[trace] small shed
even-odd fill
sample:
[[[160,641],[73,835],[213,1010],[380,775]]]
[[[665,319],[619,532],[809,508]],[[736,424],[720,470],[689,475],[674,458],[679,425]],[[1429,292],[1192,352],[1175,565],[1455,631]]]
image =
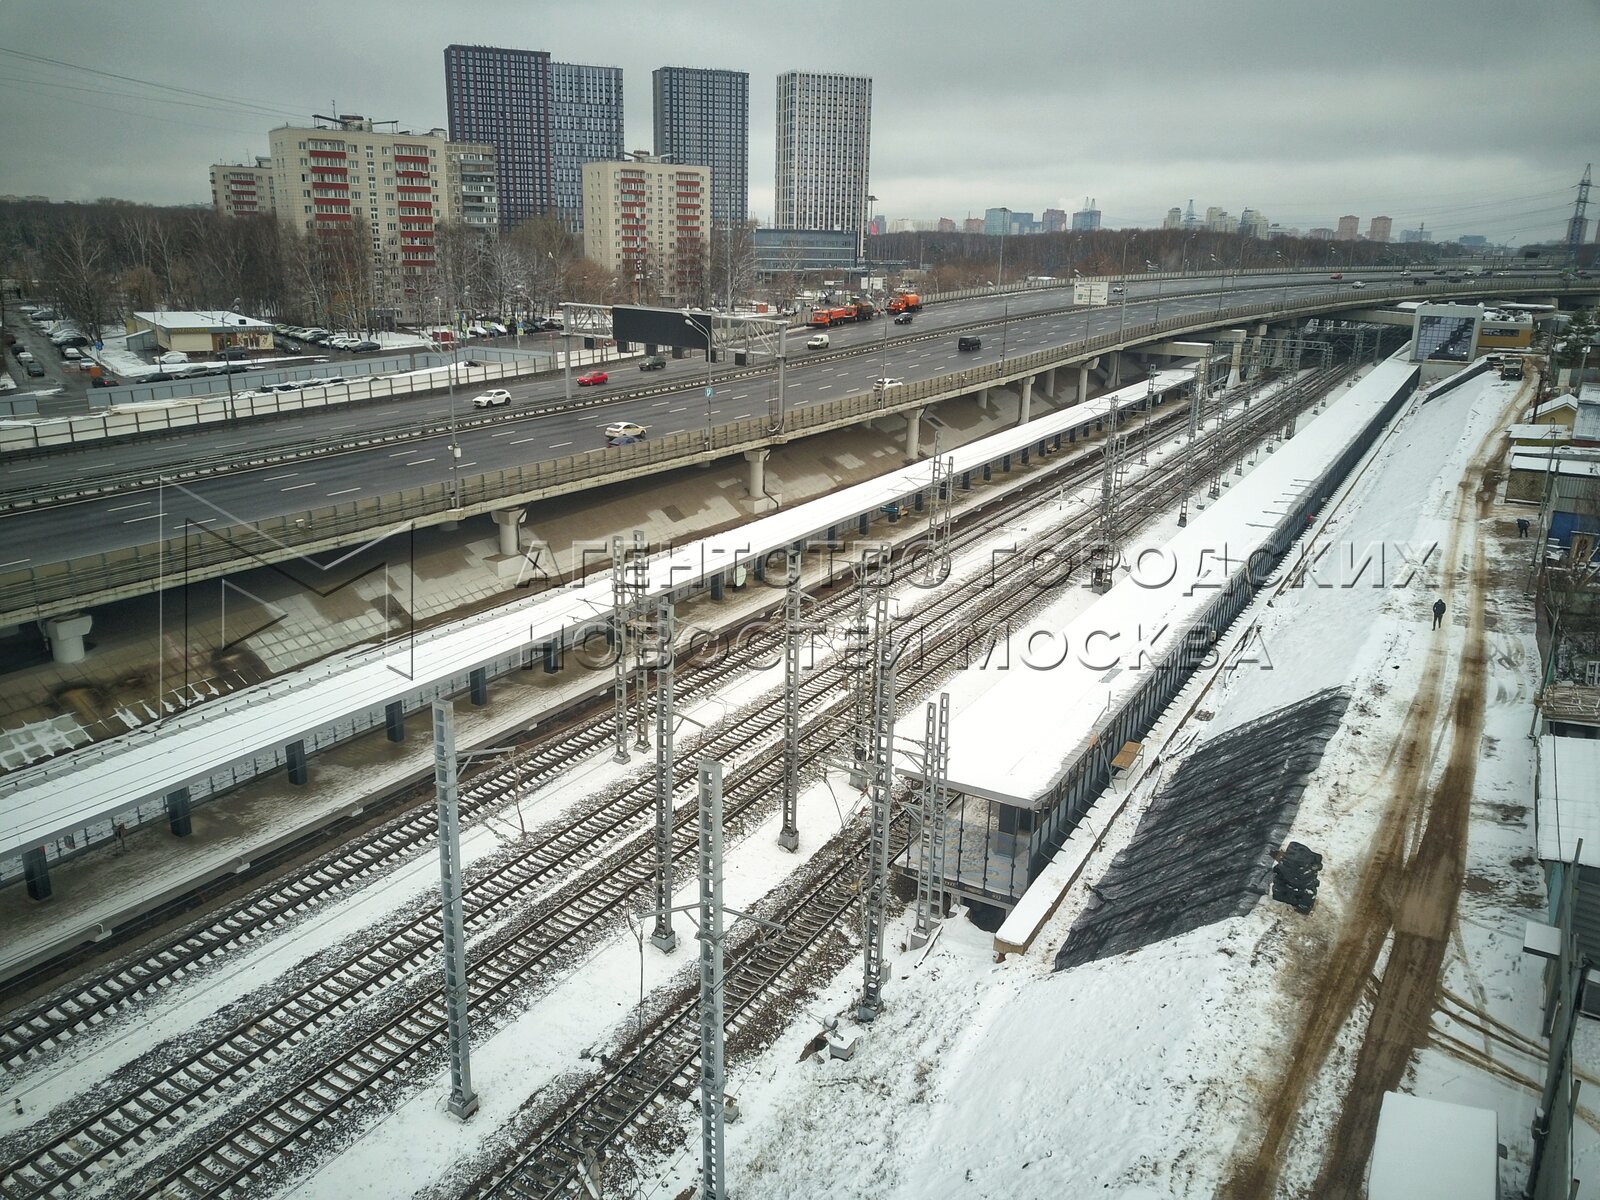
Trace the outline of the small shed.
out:
[[[153,336],[156,346],[165,351],[182,351],[211,357],[224,348],[270,351],[273,347],[273,330],[271,324],[228,311],[152,311],[135,313],[125,322],[131,341],[140,335]]]

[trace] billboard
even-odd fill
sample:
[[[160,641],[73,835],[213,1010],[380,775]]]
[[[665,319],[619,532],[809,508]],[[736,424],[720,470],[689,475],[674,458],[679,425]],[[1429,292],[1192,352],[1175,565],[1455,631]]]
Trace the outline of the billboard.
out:
[[[713,314],[676,308],[617,305],[612,308],[613,337],[620,343],[642,343],[648,346],[706,350]]]
[[[1076,280],[1073,286],[1073,303],[1079,305],[1103,306],[1108,303],[1108,284],[1103,281]]]

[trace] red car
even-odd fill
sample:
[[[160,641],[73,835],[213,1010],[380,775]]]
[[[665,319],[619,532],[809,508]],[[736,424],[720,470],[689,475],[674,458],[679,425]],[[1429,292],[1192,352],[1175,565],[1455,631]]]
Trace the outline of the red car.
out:
[[[1343,275],[1339,272],[1336,272],[1330,275],[1330,280],[1338,281],[1343,279]]]
[[[607,383],[609,378],[607,372],[597,370],[578,376],[577,382],[579,386],[597,385]]]

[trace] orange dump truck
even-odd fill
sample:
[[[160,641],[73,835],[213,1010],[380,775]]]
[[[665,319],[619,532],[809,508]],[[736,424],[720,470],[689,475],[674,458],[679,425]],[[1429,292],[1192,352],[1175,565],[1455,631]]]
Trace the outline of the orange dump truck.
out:
[[[919,295],[913,291],[895,295],[888,303],[888,311],[892,314],[918,311],[922,306]]]

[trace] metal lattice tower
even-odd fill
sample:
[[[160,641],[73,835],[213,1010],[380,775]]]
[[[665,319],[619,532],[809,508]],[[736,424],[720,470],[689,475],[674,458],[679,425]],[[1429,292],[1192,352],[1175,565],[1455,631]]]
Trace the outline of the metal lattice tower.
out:
[[[442,909],[444,990],[451,1079],[450,1113],[464,1120],[476,1111],[480,1103],[471,1083],[469,1005],[465,960],[457,768],[453,707],[448,700],[435,700],[432,705],[433,740],[439,837],[440,887]]]
[[[922,581],[925,587],[934,587],[943,581],[949,573],[949,547],[952,524],[954,457],[942,458],[936,444],[933,460],[930,510],[926,546],[927,553],[923,563]]]
[[[631,616],[631,597],[628,584],[628,570],[624,555],[623,540],[619,535],[612,538],[612,577],[613,611],[609,621],[614,657],[614,760],[625,763],[629,758],[628,743],[628,685],[630,672],[627,657],[627,633]]]
[[[1120,502],[1126,471],[1127,436],[1121,431],[1119,409],[1113,405],[1109,414],[1110,424],[1103,446],[1103,464],[1093,563],[1091,567],[1091,587],[1103,591],[1110,587],[1115,567],[1120,555]]]
[[[1586,164],[1585,171],[1579,184],[1573,215],[1569,221],[1567,233],[1567,265],[1569,269],[1577,270],[1578,258],[1587,224],[1586,212],[1591,184],[1591,164]]]
[[[678,942],[670,920],[673,892],[672,839],[674,812],[674,695],[675,691],[674,632],[675,607],[669,595],[660,600],[657,612],[657,656],[655,703],[656,762],[654,789],[655,826],[654,835],[654,908],[655,922],[651,942],[664,952],[671,952]]]
[[[1139,465],[1143,466],[1148,464],[1148,452],[1151,428],[1153,423],[1153,409],[1155,405],[1155,378],[1153,372],[1147,381],[1147,391],[1143,408],[1144,419],[1141,425],[1139,443]]]
[[[926,726],[922,785],[920,792],[918,847],[918,887],[915,926],[909,938],[911,947],[923,946],[931,939],[935,926],[944,915],[944,879],[949,750],[949,693],[941,693],[937,705],[930,703],[926,706]]]
[[[892,742],[895,702],[895,645],[888,626],[888,598],[880,597],[876,604],[871,679],[872,714],[870,755],[867,765],[871,821],[867,875],[863,885],[863,988],[856,1010],[857,1019],[870,1023],[882,1010],[881,991],[884,969],[884,946],[889,884],[889,831],[893,784]]]
[[[880,574],[887,566],[888,552],[881,547],[863,550],[859,568],[855,609],[851,626],[846,631],[845,658],[852,696],[849,737],[853,764],[851,778],[852,786],[865,786],[867,780],[865,770],[871,739],[872,705],[872,629],[868,616],[871,597],[882,589],[876,585]]]
[[[1200,429],[1205,395],[1209,383],[1210,367],[1210,356],[1203,356],[1196,365],[1194,379],[1190,389],[1190,404],[1187,442],[1182,454],[1182,495],[1177,523],[1179,527],[1186,527],[1189,509],[1195,488],[1197,441]]]
[[[801,553],[791,546],[786,557],[786,585],[784,615],[785,655],[785,727],[783,813],[778,845],[793,852],[798,848],[797,814],[800,766],[800,691],[801,649],[805,631],[802,626]]]
[[[701,761],[698,772],[699,976],[700,991],[699,1026],[701,1055],[700,1092],[702,1150],[702,1196],[707,1200],[726,1199],[724,1145],[725,1095],[723,1001],[722,808],[722,764],[715,760]]]

